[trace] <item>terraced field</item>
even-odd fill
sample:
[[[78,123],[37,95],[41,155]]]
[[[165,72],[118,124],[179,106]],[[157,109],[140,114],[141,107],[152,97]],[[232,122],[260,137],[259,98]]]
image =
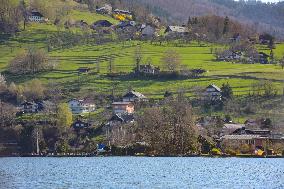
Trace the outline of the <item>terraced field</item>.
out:
[[[225,62],[218,62],[214,61],[214,56],[210,52],[210,48],[215,48],[216,46],[212,44],[205,44],[201,47],[195,42],[182,47],[177,47],[165,44],[161,46],[143,42],[133,41],[124,43],[110,43],[103,45],[90,45],[76,46],[70,49],[57,50],[50,52],[50,56],[59,62],[58,67],[53,71],[32,76],[20,76],[6,75],[9,81],[13,81],[17,83],[23,83],[35,78],[41,79],[44,83],[53,82],[59,83],[63,87],[70,90],[78,85],[78,78],[77,69],[80,67],[89,67],[93,68],[93,72],[87,75],[80,75],[80,90],[77,95],[83,94],[87,91],[110,92],[114,80],[118,83],[117,89],[117,93],[122,93],[129,87],[133,88],[155,98],[161,97],[166,90],[175,92],[181,89],[187,91],[189,95],[193,86],[206,86],[213,83],[219,86],[227,82],[232,86],[236,95],[247,94],[250,89],[251,84],[260,80],[268,80],[273,82],[279,87],[279,91],[282,91],[284,76],[284,72],[279,65],[243,64],[236,64]],[[208,71],[202,77],[198,79],[178,80],[127,79],[123,77],[116,78],[112,80],[106,76],[108,66],[109,58],[113,57],[116,72],[130,73],[134,67],[134,53],[138,45],[142,46],[143,61],[150,57],[154,64],[162,67],[161,58],[166,50],[172,49],[178,52],[181,56],[183,64],[190,68],[202,68]],[[53,32],[64,31],[64,28],[58,28],[50,24],[30,24],[26,30],[13,37],[6,39],[3,36],[0,45],[0,70],[5,71],[8,64],[18,51],[27,47],[46,48],[46,44],[47,36],[51,35]],[[90,13],[76,11],[71,14],[76,20],[83,19],[89,22],[104,18],[111,20],[112,18]],[[275,50],[275,55],[278,59],[284,55],[284,44],[278,44]],[[100,65],[100,74],[95,73],[98,62]],[[260,47],[262,51],[269,52],[265,47]]]

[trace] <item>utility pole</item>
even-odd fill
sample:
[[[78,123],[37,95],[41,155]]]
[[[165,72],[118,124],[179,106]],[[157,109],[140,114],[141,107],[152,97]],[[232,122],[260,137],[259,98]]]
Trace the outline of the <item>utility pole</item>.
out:
[[[38,156],[40,154],[39,143],[39,129],[37,123],[36,126],[36,152]]]

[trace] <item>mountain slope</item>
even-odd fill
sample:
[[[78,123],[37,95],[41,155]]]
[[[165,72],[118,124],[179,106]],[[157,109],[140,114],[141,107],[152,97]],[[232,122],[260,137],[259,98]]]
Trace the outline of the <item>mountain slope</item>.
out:
[[[264,32],[265,31],[273,34],[280,38],[284,38],[284,2],[274,4],[254,3],[236,2],[232,0],[180,0],[176,1],[168,0],[141,0],[141,2],[147,5],[152,8],[155,14],[155,7],[165,10],[168,14],[167,19],[173,22],[179,21],[180,22],[186,22],[189,16],[217,15],[222,16],[228,16],[241,22],[250,24],[260,31]]]

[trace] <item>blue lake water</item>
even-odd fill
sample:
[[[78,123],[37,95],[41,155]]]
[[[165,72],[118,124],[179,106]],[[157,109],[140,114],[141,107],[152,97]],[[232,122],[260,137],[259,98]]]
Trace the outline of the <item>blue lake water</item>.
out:
[[[208,188],[222,188],[226,189],[235,188],[275,188],[284,189],[284,159],[251,159],[229,158],[167,158],[127,157],[90,157],[86,158],[0,158],[0,188],[7,189],[21,188],[26,189],[45,189],[54,188],[63,189],[72,188],[76,189],[85,188],[109,188],[118,189],[123,188],[127,189],[136,188]]]

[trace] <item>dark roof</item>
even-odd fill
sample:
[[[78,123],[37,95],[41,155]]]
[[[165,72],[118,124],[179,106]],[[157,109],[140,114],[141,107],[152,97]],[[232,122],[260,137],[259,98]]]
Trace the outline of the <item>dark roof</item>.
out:
[[[126,105],[133,104],[131,102],[113,102],[112,105]]]
[[[40,12],[36,11],[32,11],[31,14],[31,16],[36,16],[43,17],[43,16]]]
[[[259,56],[263,57],[264,58],[268,58],[270,56],[268,55],[267,54],[263,52],[259,52]]]
[[[181,33],[188,33],[189,32],[188,28],[187,28],[183,26],[168,26],[165,31],[165,33],[172,31],[172,32]]]
[[[85,128],[90,126],[90,124],[86,122],[80,120],[76,120],[78,121],[73,122],[72,127],[77,128]],[[78,124],[79,124],[79,126],[75,126]]]
[[[210,85],[206,88],[214,88],[219,92],[221,92],[221,89],[217,86],[213,84]]]
[[[115,9],[114,11],[115,13],[126,14],[133,14],[131,12],[127,10],[123,10]]]
[[[141,93],[134,91],[130,91],[124,95],[123,98],[136,98],[145,99],[146,97]]]
[[[236,129],[233,133],[233,134],[237,134],[244,135],[242,134],[256,135],[267,136],[271,134],[271,131],[269,130],[257,130],[245,129],[245,127],[241,127],[243,128]]]
[[[128,123],[134,120],[134,118],[133,114],[116,114],[114,115],[113,115],[109,121],[118,121],[124,123]]]
[[[81,67],[80,69],[79,67],[77,71],[80,72],[88,72],[92,69],[91,68],[85,67]]]
[[[117,25],[119,28],[132,27],[133,27],[137,24],[133,21],[122,21]]]
[[[95,27],[109,27],[113,25],[112,23],[106,20],[99,20],[95,22],[94,22],[92,26]]]
[[[23,103],[20,105],[25,106],[36,105],[36,103],[32,102],[27,102],[27,101]]]

